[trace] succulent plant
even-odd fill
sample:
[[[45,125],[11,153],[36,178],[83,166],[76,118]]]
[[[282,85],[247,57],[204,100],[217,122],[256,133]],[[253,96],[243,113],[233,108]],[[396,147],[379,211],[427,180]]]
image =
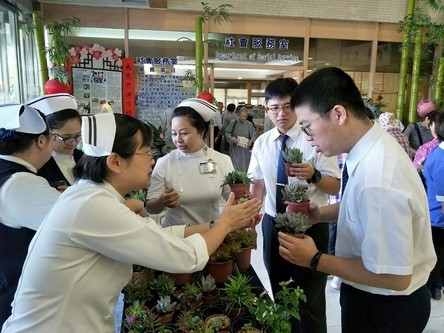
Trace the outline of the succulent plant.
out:
[[[221,186],[233,184],[238,184],[238,183],[246,185],[253,184],[254,180],[248,176],[245,172],[237,170],[235,170],[230,172],[225,176],[223,184]]]
[[[178,302],[171,302],[171,298],[168,294],[168,296],[161,296],[157,303],[155,307],[158,313],[168,313],[173,311],[174,310],[177,303]]]
[[[210,275],[204,276],[204,274],[201,278],[201,282],[199,284],[200,289],[201,287],[202,292],[211,292],[216,289],[216,283],[214,278]]]
[[[302,163],[303,157],[303,153],[297,148],[286,147],[282,152],[283,157],[285,162],[290,163]]]
[[[305,233],[306,230],[312,226],[308,222],[308,216],[302,213],[289,213],[287,212],[282,214],[278,213],[275,219],[275,226],[278,230],[283,231],[289,233]]]
[[[285,185],[284,189],[281,190],[283,195],[283,199],[286,201],[295,202],[302,202],[309,201],[309,198],[307,192],[307,187],[299,183],[290,183],[286,185]]]

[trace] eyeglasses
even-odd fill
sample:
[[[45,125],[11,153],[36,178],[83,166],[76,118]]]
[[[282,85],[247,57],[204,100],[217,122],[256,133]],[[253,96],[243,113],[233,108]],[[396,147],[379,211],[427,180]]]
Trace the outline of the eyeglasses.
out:
[[[78,134],[74,136],[63,137],[56,133],[52,132],[51,133],[52,139],[55,141],[63,141],[64,144],[69,145],[73,144],[75,142],[80,142],[82,137],[81,133]]]
[[[333,106],[331,107],[330,107],[319,115],[319,116],[314,119],[305,126],[301,126],[301,130],[308,136],[311,136],[311,133],[309,129],[312,124],[317,120],[325,115],[329,112],[335,107]]]
[[[291,108],[290,104],[286,104],[282,106],[274,106],[267,108],[268,112],[272,114],[276,114],[280,112],[281,111],[286,112],[290,110],[291,110]]]
[[[142,152],[138,153],[136,152],[133,154],[137,155],[141,155],[151,157],[153,157],[153,155],[152,151],[145,151],[147,152]]]

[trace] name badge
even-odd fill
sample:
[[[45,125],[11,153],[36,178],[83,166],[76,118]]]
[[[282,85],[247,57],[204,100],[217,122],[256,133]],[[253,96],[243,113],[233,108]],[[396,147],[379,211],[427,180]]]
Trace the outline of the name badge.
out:
[[[201,175],[202,174],[216,173],[216,163],[211,161],[206,161],[208,162],[201,162],[199,165]]]

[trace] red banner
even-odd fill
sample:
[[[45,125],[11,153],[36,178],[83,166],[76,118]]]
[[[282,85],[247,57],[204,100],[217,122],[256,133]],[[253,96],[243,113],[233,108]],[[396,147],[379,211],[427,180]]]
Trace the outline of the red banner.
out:
[[[123,113],[135,117],[135,81],[134,62],[134,58],[122,58],[122,79],[123,101]]]

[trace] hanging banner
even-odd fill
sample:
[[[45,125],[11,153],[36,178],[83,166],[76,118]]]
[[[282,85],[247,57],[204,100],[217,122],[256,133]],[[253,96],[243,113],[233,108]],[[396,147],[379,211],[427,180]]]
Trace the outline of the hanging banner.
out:
[[[123,74],[122,78],[123,98],[123,113],[135,117],[135,86],[134,63],[134,58],[123,58],[122,61],[122,74]]]

